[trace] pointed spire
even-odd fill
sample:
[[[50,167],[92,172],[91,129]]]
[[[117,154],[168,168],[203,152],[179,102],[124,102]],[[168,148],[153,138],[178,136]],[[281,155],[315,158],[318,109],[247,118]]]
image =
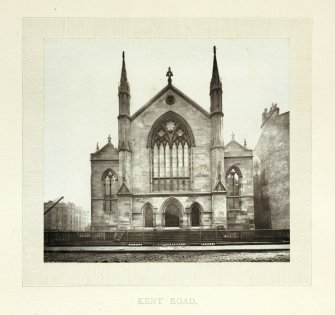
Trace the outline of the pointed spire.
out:
[[[97,151],[99,151],[99,145],[97,141],[96,150]]]
[[[214,56],[212,74],[212,76],[210,85],[210,89],[211,91],[215,89],[221,89],[222,87],[221,81],[220,80],[219,73],[216,56],[216,46],[213,47]]]
[[[222,86],[221,81],[219,76],[219,72],[217,63],[216,54],[216,46],[214,46],[213,49],[214,55],[213,64],[212,75],[210,83],[210,92],[211,104],[210,109],[211,113],[219,113],[223,114],[222,111]]]
[[[108,139],[108,143],[111,143],[111,136],[109,134]]]
[[[119,89],[119,94],[122,92],[129,94],[130,94],[129,81],[128,83],[127,74],[125,60],[125,53],[123,50],[122,55],[122,66],[120,82]]]

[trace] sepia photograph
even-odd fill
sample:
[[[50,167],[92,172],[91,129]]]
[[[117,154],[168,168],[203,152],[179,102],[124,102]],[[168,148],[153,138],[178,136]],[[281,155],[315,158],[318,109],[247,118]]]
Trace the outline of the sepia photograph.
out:
[[[45,2],[33,0],[28,3],[14,0],[0,10],[2,79],[1,104],[2,149],[1,154],[3,234],[0,282],[4,299],[0,304],[0,314],[113,314],[118,311],[124,314],[215,314],[225,312],[229,314],[334,314],[333,251],[334,228],[331,218],[332,185],[320,184],[333,177],[332,148],[330,144],[333,112],[334,20],[330,1],[224,1],[121,1],[83,2],[78,0]]]
[[[103,262],[107,263],[144,262],[290,262],[290,150],[289,39],[50,39],[46,38],[43,43],[44,205],[43,209],[44,235],[44,262]]]

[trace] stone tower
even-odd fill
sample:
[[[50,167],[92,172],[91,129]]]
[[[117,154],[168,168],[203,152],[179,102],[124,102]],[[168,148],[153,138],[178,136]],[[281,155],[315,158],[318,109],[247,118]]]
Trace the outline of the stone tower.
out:
[[[216,56],[216,48],[214,45],[214,56],[212,74],[210,85],[210,111],[211,133],[210,155],[211,159],[211,183],[213,210],[213,226],[226,226],[226,190],[224,186],[224,148],[222,136],[223,128],[222,94],[222,84],[220,79]]]
[[[132,155],[130,139],[131,135],[130,101],[130,89],[126,71],[125,58],[125,54],[123,51],[122,56],[122,66],[120,82],[118,92],[119,104],[118,127],[118,134],[119,142],[118,140],[119,160],[119,174],[120,188],[117,194],[118,196],[118,210],[119,214],[118,227],[120,228],[127,226],[131,223],[131,192],[132,188],[131,183],[131,173]]]

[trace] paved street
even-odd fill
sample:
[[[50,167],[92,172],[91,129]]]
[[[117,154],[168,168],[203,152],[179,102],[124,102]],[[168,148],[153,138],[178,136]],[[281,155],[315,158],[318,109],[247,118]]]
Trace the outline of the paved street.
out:
[[[125,253],[106,253],[102,252],[96,253],[92,252],[86,253],[82,252],[72,253],[65,253],[57,252],[44,254],[44,258],[45,262],[124,262],[289,262],[290,258],[290,250],[280,250],[278,251],[255,251],[251,252],[247,251],[239,252],[167,252],[161,253],[147,252]]]

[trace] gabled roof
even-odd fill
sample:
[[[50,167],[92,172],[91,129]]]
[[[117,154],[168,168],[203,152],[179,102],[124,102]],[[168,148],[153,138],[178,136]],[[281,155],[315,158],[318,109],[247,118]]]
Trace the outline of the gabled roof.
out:
[[[242,150],[245,151],[252,151],[246,147],[242,146],[241,144],[234,140],[231,140],[229,143],[224,146],[224,149]]]
[[[252,150],[247,148],[248,147],[243,146],[239,143],[233,139],[229,142],[229,143],[225,145],[224,149],[225,155],[225,157],[229,157],[248,156],[252,156]]]
[[[210,117],[210,114],[202,107],[182,92],[173,85],[172,84],[168,84],[144,105],[131,116],[132,120],[136,118],[139,115],[146,109],[151,105],[160,97],[166,92],[169,90],[173,91],[194,107],[202,113],[208,118]]]
[[[91,153],[91,160],[107,159],[106,158],[114,160],[118,159],[118,149],[114,147],[114,145],[110,142],[108,142],[108,143],[94,153]]]

